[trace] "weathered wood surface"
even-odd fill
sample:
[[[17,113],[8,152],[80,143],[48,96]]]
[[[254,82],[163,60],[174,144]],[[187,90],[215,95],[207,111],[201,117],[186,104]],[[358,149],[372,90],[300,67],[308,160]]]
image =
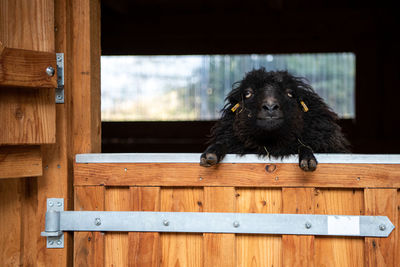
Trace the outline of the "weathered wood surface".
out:
[[[0,88],[0,124],[4,128],[0,132],[0,145],[5,144],[15,145],[16,144],[44,144],[55,143],[56,139],[56,133],[55,94],[55,90],[28,90],[17,88]],[[5,48],[3,52],[7,52],[8,48],[13,49],[19,49],[37,51],[42,51],[49,55],[55,53],[54,30],[54,1],[44,0],[27,1],[29,0],[20,1],[0,0],[0,41]],[[4,77],[0,79],[6,81],[9,77]],[[30,83],[25,79],[24,85]],[[6,56],[6,61],[9,62],[10,58]],[[14,79],[22,80],[14,75]],[[17,66],[9,71],[16,70]]]
[[[55,89],[57,86],[57,77],[56,54],[51,52],[45,52],[21,49],[10,48],[4,47],[0,39],[0,90],[4,87],[23,87],[35,89],[39,89],[43,88],[48,89]],[[52,67],[55,71],[53,76],[49,76],[46,72],[47,67]]]
[[[0,146],[0,178],[10,178],[29,177],[42,176],[43,172],[42,165],[42,159],[41,150],[40,146],[16,146]]]
[[[0,225],[0,266],[72,266],[74,252],[80,255],[85,252],[89,253],[83,262],[94,262],[93,266],[101,266],[97,262],[105,262],[99,254],[86,251],[86,245],[92,244],[94,252],[105,245],[99,245],[103,235],[90,233],[77,247],[82,249],[74,251],[72,247],[72,234],[65,233],[65,249],[46,249],[46,238],[39,236],[45,225],[46,199],[50,197],[64,198],[67,209],[73,209],[72,178],[73,155],[80,153],[100,152],[100,131],[98,126],[100,121],[100,109],[89,103],[100,103],[100,85],[95,82],[88,88],[81,78],[97,81],[100,73],[98,64],[87,72],[86,68],[92,66],[91,62],[99,62],[100,44],[99,26],[100,18],[100,1],[37,0],[33,1],[27,0],[16,1],[8,0],[0,0],[0,40],[5,47],[10,48],[40,51],[53,54],[57,51],[65,53],[65,104],[55,105],[54,89],[0,88],[0,124],[3,128],[0,132],[0,145],[42,144],[43,176],[36,178],[10,179],[0,179],[0,206],[1,214],[7,215],[9,219]],[[75,121],[82,118],[76,114],[84,114],[86,122],[81,123]],[[80,67],[75,75],[71,75],[75,65]],[[83,104],[73,104],[76,99]],[[73,46],[77,39],[79,44]],[[99,209],[104,210],[104,205]],[[93,122],[88,124],[87,120]]]
[[[204,241],[204,266],[221,266],[232,267],[236,266],[235,247],[235,234],[222,234],[204,233],[203,237]],[[235,188],[231,187],[204,187],[204,212],[235,212],[236,207],[235,194]]]
[[[204,168],[194,163],[75,163],[75,188],[100,187],[118,194],[125,195],[129,186],[131,194],[131,210],[190,211],[201,212],[276,213],[343,215],[387,215],[396,227],[388,238],[278,235],[165,233],[129,233],[128,246],[135,256],[131,266],[139,266],[143,257],[149,266],[349,266],[396,266],[399,245],[399,223],[400,183],[400,164],[319,164],[317,172],[307,173],[300,170],[296,164],[284,163],[276,164],[276,170],[270,173],[265,170],[266,163],[222,163],[218,167]]]
[[[283,266],[298,266],[311,267],[316,266],[314,257],[315,253],[315,247],[314,236],[283,235],[282,239],[283,255]],[[283,188],[282,191],[283,213],[294,214],[314,214],[314,188]]]
[[[76,232],[74,235],[74,266],[93,266],[100,267],[104,266],[104,235],[99,232]],[[74,200],[75,210],[84,211],[84,210],[95,211],[105,211],[104,202],[105,191],[104,187],[79,187],[75,189]]]
[[[161,251],[160,234],[158,233],[149,233],[131,232],[128,234],[129,246],[129,266],[136,267],[146,266],[151,267],[155,267],[160,266]],[[130,187],[132,210],[135,211],[160,211],[160,187]]]
[[[387,215],[397,227],[388,238],[336,237],[281,235],[211,234],[181,233],[142,233],[136,232],[112,233],[108,232],[104,233],[106,244],[103,250],[99,249],[97,253],[105,253],[97,259],[104,261],[95,266],[119,266],[123,265],[134,266],[248,266],[256,267],[275,266],[396,266],[399,228],[397,224],[399,220],[398,202],[400,202],[398,189],[304,188],[294,187],[290,188],[230,187],[225,186],[211,187],[176,187],[76,186],[75,195],[79,195],[79,203],[88,201],[93,210],[98,210],[105,201],[107,210],[140,210],[149,211],[153,210],[168,211],[271,213],[292,213],[358,215]],[[93,244],[87,243],[87,237],[94,233],[78,233],[86,237],[75,240],[84,259],[93,252]],[[99,189],[106,199],[91,195],[95,187]],[[75,257],[75,263],[87,262]],[[99,248],[103,241],[99,240]],[[87,245],[87,249],[80,247]]]
[[[74,185],[136,186],[215,186],[270,187],[322,187],[345,188],[400,188],[400,164],[320,164],[315,172],[304,172],[300,170],[297,164],[276,164],[276,170],[270,173],[265,170],[266,164],[243,164],[223,163],[216,167],[204,168],[195,163],[95,163],[75,164],[74,171]]]

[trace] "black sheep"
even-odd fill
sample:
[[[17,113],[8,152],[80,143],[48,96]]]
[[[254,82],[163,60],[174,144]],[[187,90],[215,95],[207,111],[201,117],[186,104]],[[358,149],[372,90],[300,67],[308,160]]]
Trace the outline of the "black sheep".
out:
[[[302,78],[292,76],[286,71],[272,71],[268,72],[263,68],[248,73],[242,81],[235,83],[233,88],[226,98],[227,103],[222,111],[222,116],[213,128],[211,134],[210,144],[206,150],[201,156],[200,165],[207,167],[214,165],[221,161],[227,153],[240,154],[256,154],[263,156],[283,157],[294,154],[299,154],[299,167],[305,171],[314,171],[317,166],[317,161],[313,153],[337,153],[348,152],[348,143],[341,132],[341,128],[336,124],[337,116]]]

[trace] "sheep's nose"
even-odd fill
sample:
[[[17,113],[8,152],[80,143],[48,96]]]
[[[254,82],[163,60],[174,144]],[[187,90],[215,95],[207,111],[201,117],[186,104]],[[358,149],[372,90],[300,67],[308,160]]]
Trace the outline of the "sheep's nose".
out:
[[[262,106],[263,110],[268,111],[274,111],[279,110],[280,106],[275,102],[269,101],[262,104]]]

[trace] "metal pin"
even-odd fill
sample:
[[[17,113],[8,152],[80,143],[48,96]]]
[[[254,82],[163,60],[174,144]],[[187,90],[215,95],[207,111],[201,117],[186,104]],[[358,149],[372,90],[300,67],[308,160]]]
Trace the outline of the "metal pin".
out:
[[[46,71],[47,75],[51,77],[54,76],[55,72],[55,70],[52,66],[48,66],[46,69]]]

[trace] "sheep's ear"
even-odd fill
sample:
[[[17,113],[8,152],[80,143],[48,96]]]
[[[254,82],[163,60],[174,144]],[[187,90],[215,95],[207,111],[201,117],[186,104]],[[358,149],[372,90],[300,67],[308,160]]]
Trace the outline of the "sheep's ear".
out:
[[[232,90],[228,95],[227,94],[226,100],[230,102],[229,103],[234,105],[238,103],[242,100],[242,92],[241,87],[237,87],[233,89]]]

